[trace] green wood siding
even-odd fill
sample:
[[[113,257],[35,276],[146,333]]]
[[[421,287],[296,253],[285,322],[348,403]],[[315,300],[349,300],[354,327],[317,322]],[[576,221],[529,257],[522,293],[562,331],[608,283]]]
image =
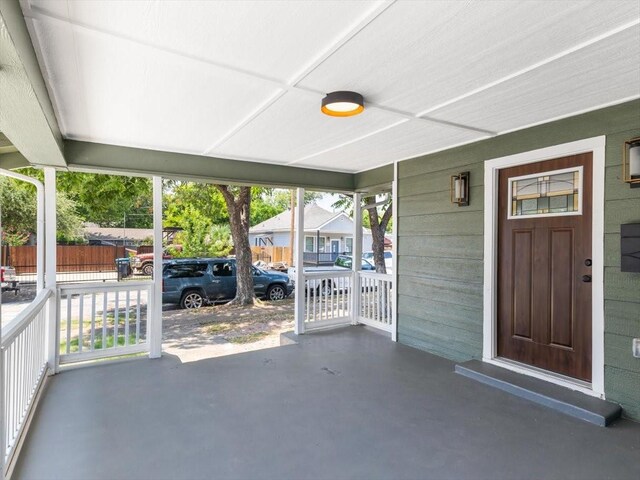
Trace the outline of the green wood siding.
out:
[[[458,361],[481,357],[482,352],[484,161],[495,158],[600,135],[607,136],[605,183],[605,388],[607,398],[622,404],[627,416],[640,420],[640,360],[633,357],[631,351],[631,338],[640,337],[640,274],[620,273],[620,223],[640,222],[640,189],[631,189],[620,181],[623,140],[640,135],[640,100],[627,103],[430,155],[400,162],[398,168],[398,338],[400,342]],[[449,179],[452,174],[467,170],[471,172],[471,202],[469,207],[456,207],[449,202]]]

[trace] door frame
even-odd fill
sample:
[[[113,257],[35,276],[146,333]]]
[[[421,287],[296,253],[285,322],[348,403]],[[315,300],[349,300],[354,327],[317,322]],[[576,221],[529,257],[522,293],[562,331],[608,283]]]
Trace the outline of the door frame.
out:
[[[484,277],[483,300],[483,361],[592,395],[604,398],[604,200],[605,178],[605,156],[606,136],[599,136],[497,158],[485,161],[484,172]],[[592,217],[592,381],[589,383],[520,363],[497,357],[497,297],[498,193],[498,173],[501,169],[589,152],[593,155]]]

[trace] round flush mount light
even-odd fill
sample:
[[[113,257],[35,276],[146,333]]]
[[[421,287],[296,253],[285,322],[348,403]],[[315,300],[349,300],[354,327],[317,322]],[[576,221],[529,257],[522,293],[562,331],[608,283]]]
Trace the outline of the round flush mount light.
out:
[[[338,91],[329,93],[322,99],[322,105],[321,110],[325,115],[340,117],[346,117],[360,114],[364,109],[364,104],[362,95],[358,93],[349,91]]]

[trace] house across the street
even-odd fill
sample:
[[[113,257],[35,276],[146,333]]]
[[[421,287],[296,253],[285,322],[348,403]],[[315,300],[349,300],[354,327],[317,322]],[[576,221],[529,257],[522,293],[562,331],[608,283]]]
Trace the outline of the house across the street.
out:
[[[353,249],[353,220],[343,212],[331,212],[314,203],[305,207],[304,216],[304,263],[331,264],[340,253],[351,253]],[[291,229],[291,211],[287,210],[251,228],[249,234],[250,244],[255,247],[290,247]],[[363,228],[363,251],[369,251],[372,247],[372,236],[370,230]]]

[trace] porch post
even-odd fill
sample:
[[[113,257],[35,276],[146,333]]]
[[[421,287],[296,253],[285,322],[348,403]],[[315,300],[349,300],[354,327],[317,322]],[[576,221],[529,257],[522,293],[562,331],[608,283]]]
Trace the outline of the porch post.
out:
[[[398,328],[397,323],[398,297],[398,233],[398,214],[398,162],[394,162],[394,179],[392,185],[392,219],[393,223],[392,244],[392,265],[393,269],[392,292],[392,332],[391,330],[392,341],[397,341]]]
[[[162,209],[162,177],[153,176],[153,252],[154,256],[153,265],[153,280],[152,293],[151,297],[148,301],[148,311],[147,320],[148,324],[149,358],[157,358],[161,357],[162,349],[162,268],[163,256],[162,233],[163,210]]]
[[[49,367],[54,373],[58,371],[58,316],[56,271],[57,263],[57,225],[56,170],[52,167],[44,167],[44,200],[44,239],[38,237],[38,241],[43,240],[44,252],[44,283],[46,288],[50,289],[52,293],[47,302],[46,356]]]
[[[302,188],[297,188],[296,224],[295,237],[296,241],[295,246],[295,322],[295,334],[304,334],[305,286],[304,271],[303,273],[304,263],[304,196],[305,190]]]
[[[351,313],[351,324],[356,326],[360,313],[360,305],[361,295],[360,280],[358,272],[361,270],[362,256],[362,206],[360,193],[353,193],[353,223],[354,227],[353,236],[352,261],[353,280]]]

